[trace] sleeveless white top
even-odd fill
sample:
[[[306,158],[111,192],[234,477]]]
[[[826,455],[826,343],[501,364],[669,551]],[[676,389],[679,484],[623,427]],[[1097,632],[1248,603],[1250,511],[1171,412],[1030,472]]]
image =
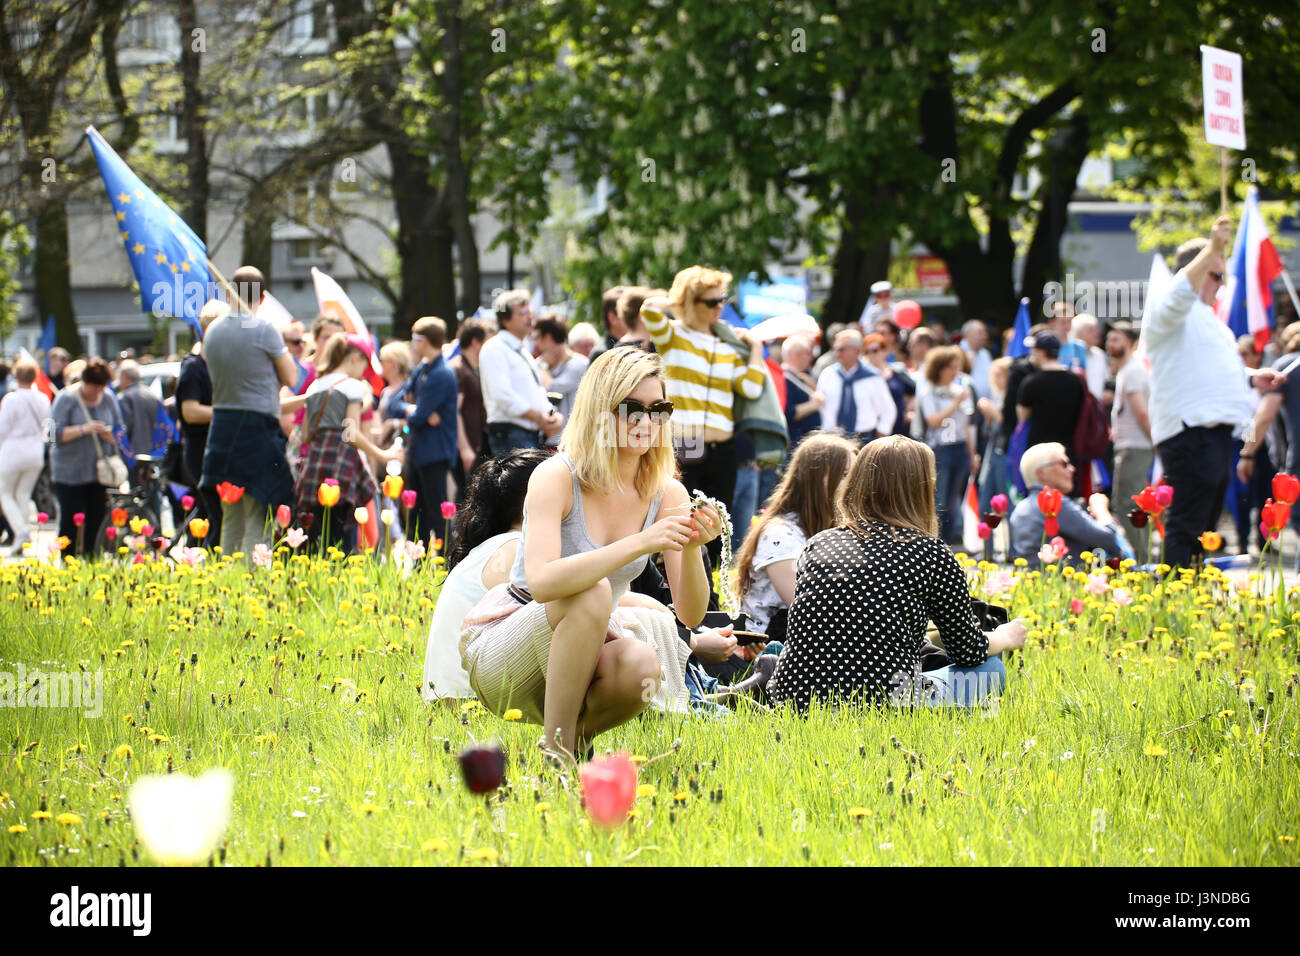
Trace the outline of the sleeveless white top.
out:
[[[427,702],[446,697],[463,699],[475,697],[462,663],[459,645],[462,621],[484,596],[487,590],[483,585],[482,573],[485,566],[507,542],[522,539],[522,531],[509,531],[489,538],[471,550],[446,577],[439,593],[430,627],[421,691],[423,699]]]

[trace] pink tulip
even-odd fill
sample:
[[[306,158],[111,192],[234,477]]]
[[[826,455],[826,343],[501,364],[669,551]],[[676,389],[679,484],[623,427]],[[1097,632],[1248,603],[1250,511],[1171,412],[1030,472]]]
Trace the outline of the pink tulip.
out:
[[[449,520],[454,517],[457,511],[457,506],[454,502],[444,501],[441,505],[441,512],[442,516],[445,520]]]
[[[43,525],[49,522],[49,515],[44,512],[38,512],[36,517],[38,525]]]
[[[280,528],[285,529],[291,524],[293,515],[289,505],[283,504],[276,509],[276,521]]]
[[[259,567],[270,567],[273,562],[273,553],[267,545],[260,543],[255,544],[252,555],[252,559],[255,565]]]
[[[152,525],[146,522],[141,528],[141,535],[145,538],[152,536],[154,530]]]
[[[991,537],[992,529],[988,523],[981,521],[977,527],[977,531],[978,535],[981,540],[986,540]]]
[[[86,518],[85,514],[82,512],[78,512],[73,515],[73,522],[76,527],[80,527],[84,526]]]
[[[1155,494],[1156,500],[1161,509],[1166,509],[1171,505],[1174,495],[1174,489],[1170,485],[1162,484],[1155,487]]]
[[[180,500],[183,511],[188,512],[194,507],[195,501],[193,496],[186,494]]]
[[[284,538],[284,543],[291,548],[296,548],[300,546],[307,540],[307,536],[306,532],[299,528],[295,528],[288,531]]]
[[[1084,608],[1084,603],[1078,598],[1070,600],[1070,610],[1072,614],[1077,615],[1083,612]]]
[[[104,531],[106,540],[110,541],[114,541],[117,535],[118,529],[114,526],[110,525],[104,529]]]
[[[1112,597],[1116,605],[1122,607],[1130,605],[1133,601],[1133,597],[1131,591],[1125,588],[1116,588],[1112,593]]]
[[[1086,589],[1090,594],[1097,595],[1104,594],[1109,588],[1106,575],[1101,573],[1096,573],[1089,576],[1088,582]]]
[[[623,824],[635,800],[637,781],[637,768],[626,752],[620,752],[612,755],[594,760],[582,766],[580,773],[584,802],[592,822],[601,827],[611,829]]]
[[[417,492],[410,489],[402,491],[401,498],[403,506],[409,509],[415,506],[417,498]]]
[[[1008,510],[1009,504],[1007,496],[1003,494],[999,494],[991,497],[990,502],[990,506],[994,513],[1001,515],[1006,515]]]

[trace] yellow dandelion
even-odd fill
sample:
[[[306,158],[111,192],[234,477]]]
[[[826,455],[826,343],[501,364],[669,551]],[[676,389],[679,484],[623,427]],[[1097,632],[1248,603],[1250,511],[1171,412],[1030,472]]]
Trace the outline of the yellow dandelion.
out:
[[[502,715],[504,720],[509,721],[517,721],[521,720],[523,715],[521,710],[516,708],[509,709]]]
[[[38,810],[31,813],[31,818],[35,820],[44,820],[52,818],[52,813],[46,810]]]
[[[636,789],[636,794],[638,798],[651,798],[657,795],[657,788],[652,784],[647,783],[639,785]]]
[[[496,863],[499,857],[498,851],[492,847],[483,847],[473,851],[470,855],[471,861],[484,861],[490,863]]]
[[[870,808],[863,806],[857,806],[849,809],[848,814],[854,818],[861,818],[870,816],[874,813]]]
[[[1158,744],[1148,744],[1144,749],[1145,754],[1152,757],[1163,757],[1167,755],[1168,751]]]
[[[58,823],[65,825],[74,825],[82,822],[82,816],[70,811],[61,813],[55,818]]]
[[[368,815],[372,815],[383,810],[383,808],[374,804],[369,802],[360,804],[359,811]]]
[[[150,735],[148,739],[155,744],[165,742],[169,739],[163,734],[154,733]]]
[[[449,842],[442,838],[432,838],[424,840],[421,844],[422,851],[441,851],[449,849]]]
[[[547,802],[544,801],[537,804],[536,808],[537,812],[544,814],[551,809],[551,805]]]
[[[688,794],[681,791],[675,793],[673,798],[675,802],[682,803],[686,802],[688,799]]]
[[[1220,711],[1217,716],[1220,718],[1224,718],[1231,717],[1235,715],[1235,710],[1226,709]]]
[[[23,824],[22,823],[11,825],[6,829],[9,834],[19,834],[27,832],[27,827]]]
[[[123,760],[130,759],[133,755],[133,750],[128,744],[121,744],[114,751],[117,758]]]
[[[1287,843],[1295,842],[1295,837],[1291,835],[1280,835],[1279,838],[1280,842]],[[12,829],[11,827],[11,832],[13,832]]]

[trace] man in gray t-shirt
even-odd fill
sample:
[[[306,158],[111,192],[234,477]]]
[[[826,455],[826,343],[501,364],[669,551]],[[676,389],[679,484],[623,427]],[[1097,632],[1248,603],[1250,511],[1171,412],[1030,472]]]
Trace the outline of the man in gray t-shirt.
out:
[[[233,311],[211,323],[204,337],[203,352],[213,385],[213,409],[248,409],[278,418],[280,414],[280,392],[281,380],[276,368],[276,359],[288,354],[283,337],[274,324],[264,319]]]

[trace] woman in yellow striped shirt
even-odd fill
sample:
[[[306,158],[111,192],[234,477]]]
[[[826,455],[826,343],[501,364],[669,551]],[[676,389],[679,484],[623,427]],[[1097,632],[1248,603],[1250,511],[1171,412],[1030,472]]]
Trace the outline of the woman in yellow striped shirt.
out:
[[[642,306],[641,315],[665,366],[668,399],[674,403],[674,440],[683,483],[689,491],[697,489],[732,508],[737,470],[734,407],[736,394],[753,401],[761,395],[766,372],[761,341],[751,339],[744,330],[735,329],[736,336],[751,347],[748,358],[714,334],[713,326],[720,321],[732,275],[697,265],[677,273],[667,298],[650,298]],[[717,563],[716,541],[710,547],[710,557]]]

